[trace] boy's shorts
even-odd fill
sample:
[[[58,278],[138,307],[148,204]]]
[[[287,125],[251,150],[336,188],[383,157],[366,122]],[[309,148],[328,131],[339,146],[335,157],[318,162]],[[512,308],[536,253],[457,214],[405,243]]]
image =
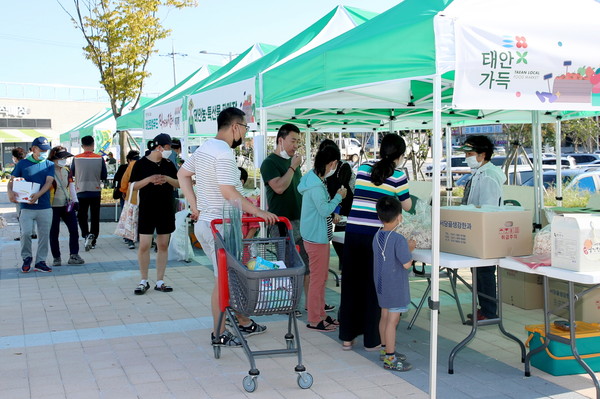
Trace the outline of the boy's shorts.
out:
[[[395,308],[387,308],[388,312],[393,313],[404,313],[409,311],[408,307],[397,307]]]

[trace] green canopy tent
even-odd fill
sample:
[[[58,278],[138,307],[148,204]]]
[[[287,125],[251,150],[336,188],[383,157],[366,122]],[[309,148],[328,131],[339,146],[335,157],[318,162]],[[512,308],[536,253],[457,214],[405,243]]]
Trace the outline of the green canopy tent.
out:
[[[213,136],[216,132],[216,117],[221,109],[228,106],[238,106],[246,112],[253,130],[257,129],[255,117],[256,78],[260,73],[268,68],[285,62],[368,20],[376,14],[354,8],[339,6],[320,19],[308,28],[265,56],[226,77],[215,82],[201,82],[196,86],[183,93],[171,103],[173,108],[180,107],[184,115],[183,119],[189,122],[184,124],[185,134],[191,144],[200,137],[207,136]],[[145,136],[150,137],[157,130],[152,127],[144,131]]]
[[[434,172],[434,193],[440,190],[441,135],[443,123],[473,119],[477,121],[509,119],[530,120],[534,126],[534,153],[541,153],[539,125],[545,116],[554,121],[561,117],[586,115],[567,110],[598,112],[600,88],[592,89],[600,65],[589,56],[598,53],[598,47],[593,41],[600,29],[597,21],[600,4],[592,0],[578,0],[566,10],[560,1],[474,0],[406,0],[395,7],[349,32],[260,76],[260,120],[300,118],[314,112],[321,118],[360,113],[372,118],[373,114],[382,113],[394,124],[402,117],[422,118],[433,126]],[[431,311],[430,396],[436,397],[437,357],[437,311]],[[572,60],[580,80],[590,81],[578,92],[578,101],[569,101],[569,90],[576,85],[559,82]],[[433,268],[439,267],[439,196],[433,196]],[[492,76],[491,72],[502,72],[497,56],[511,57],[512,67],[508,76],[514,78],[509,86],[493,87],[505,82],[507,74]],[[439,302],[439,279],[435,272],[432,279],[432,301]],[[528,57],[534,64],[516,66],[516,60]],[[524,56],[524,36],[531,47]],[[582,65],[592,65],[592,69],[580,71]],[[482,91],[483,82],[491,88]],[[524,70],[529,78],[519,75]],[[557,85],[568,89],[556,90]],[[462,34],[457,40],[455,31]],[[486,31],[493,26],[497,31]]]
[[[257,43],[247,49],[226,65],[222,67],[210,66],[201,68],[197,71],[169,90],[143,106],[136,109],[129,113],[118,118],[117,123],[117,130],[138,130],[141,132],[144,128],[144,123],[145,111],[150,108],[155,108],[155,111],[162,112],[167,115],[177,109],[177,106],[164,108],[158,106],[173,102],[178,105],[181,100],[191,89],[195,90],[206,85],[219,80],[265,55],[272,51],[276,47],[271,45],[262,43]],[[158,118],[153,118],[151,113],[149,125],[158,128],[159,127]],[[174,127],[177,131],[169,133],[180,135],[176,129],[182,127],[179,125]],[[181,114],[177,114],[180,119]],[[175,101],[179,98],[179,102]],[[168,119],[168,115],[164,118]]]
[[[168,100],[183,90],[210,76],[221,68],[220,66],[210,65],[203,65],[172,88],[157,97],[145,102],[134,110],[117,118],[116,130],[142,130],[143,124],[143,114],[145,109],[151,106],[160,104]]]

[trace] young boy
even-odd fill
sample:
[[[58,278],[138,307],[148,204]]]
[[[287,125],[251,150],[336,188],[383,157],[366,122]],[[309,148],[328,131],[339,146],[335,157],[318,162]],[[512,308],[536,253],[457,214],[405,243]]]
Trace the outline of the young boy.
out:
[[[374,266],[374,281],[379,305],[381,309],[381,316],[379,326],[381,341],[380,357],[384,368],[396,371],[408,371],[413,367],[406,360],[406,356],[395,352],[396,330],[402,313],[408,311],[408,306],[410,302],[410,295],[408,275],[408,270],[412,264],[411,249],[406,239],[394,230],[402,221],[402,205],[396,197],[384,196],[377,201],[376,208],[378,217],[383,224],[382,228],[377,232],[373,240]],[[413,250],[415,242],[411,242]]]

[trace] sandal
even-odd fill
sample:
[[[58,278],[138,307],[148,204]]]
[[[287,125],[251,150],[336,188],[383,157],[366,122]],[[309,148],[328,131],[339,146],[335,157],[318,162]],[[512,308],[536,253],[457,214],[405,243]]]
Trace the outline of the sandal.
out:
[[[327,323],[327,325],[331,325],[338,326],[340,325],[339,321],[337,319],[333,319],[332,317],[328,315],[324,320],[325,323]]]
[[[137,295],[143,295],[150,287],[149,283],[147,282],[146,281],[146,285],[140,284],[138,286],[134,291],[134,294]]]
[[[154,287],[154,290],[164,292],[172,292],[173,290],[173,288],[164,284],[159,287],[157,286]]]
[[[307,324],[307,328],[323,332],[332,332],[336,331],[336,328],[330,324],[325,324],[324,320],[321,320],[316,326],[312,326],[309,324]]]
[[[352,341],[343,341],[342,346],[342,350],[347,351],[349,351],[353,349],[353,346],[354,342]]]

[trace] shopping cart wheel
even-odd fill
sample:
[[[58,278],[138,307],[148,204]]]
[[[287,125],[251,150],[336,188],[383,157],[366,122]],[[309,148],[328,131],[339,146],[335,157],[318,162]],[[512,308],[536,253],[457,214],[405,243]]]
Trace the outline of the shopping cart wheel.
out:
[[[255,391],[257,387],[257,385],[256,376],[253,376],[249,375],[243,378],[243,387],[247,392],[251,393]]]
[[[307,372],[302,372],[298,374],[297,384],[298,382],[299,387],[303,389],[307,389],[311,387],[313,383],[313,378],[311,374]]]
[[[213,350],[215,359],[219,359],[221,354],[221,348],[222,347],[213,345]]]

